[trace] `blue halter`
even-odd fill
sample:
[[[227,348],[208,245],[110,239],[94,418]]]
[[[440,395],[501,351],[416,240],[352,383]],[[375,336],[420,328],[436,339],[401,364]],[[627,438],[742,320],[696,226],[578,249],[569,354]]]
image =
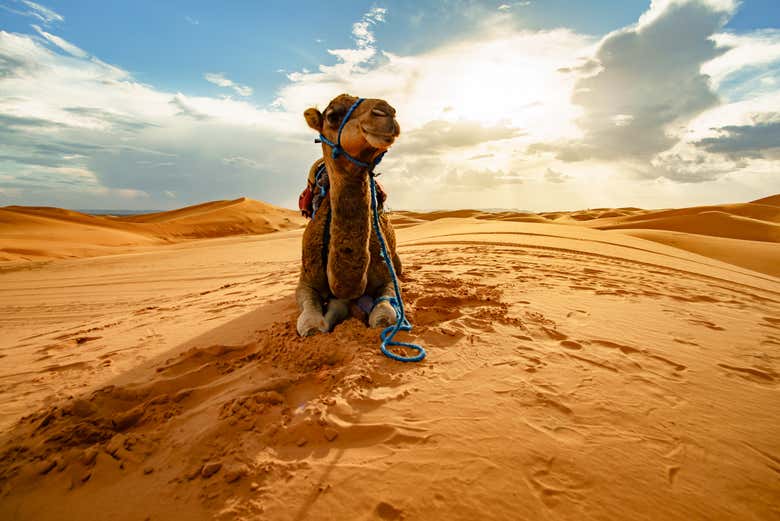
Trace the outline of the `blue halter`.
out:
[[[338,131],[337,142],[333,142],[320,133],[318,138],[315,139],[315,143],[324,143],[331,147],[332,150],[331,155],[333,159],[337,159],[341,155],[357,166],[368,169],[372,172],[375,167],[380,163],[385,153],[383,152],[377,156],[371,164],[359,160],[346,152],[341,145],[341,139],[342,131],[355,109],[365,100],[359,97],[352,105],[347,112],[339,127]]]

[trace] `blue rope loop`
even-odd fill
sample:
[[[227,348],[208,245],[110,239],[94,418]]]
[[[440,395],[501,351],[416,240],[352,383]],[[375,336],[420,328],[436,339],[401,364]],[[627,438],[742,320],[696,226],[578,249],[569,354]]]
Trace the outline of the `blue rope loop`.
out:
[[[423,347],[417,344],[395,341],[394,337],[400,331],[412,331],[412,326],[406,317],[397,277],[383,236],[380,230],[375,178],[372,169],[369,174],[373,220],[373,225],[380,247],[380,255],[387,267],[393,283],[395,296],[391,297],[384,296],[377,299],[376,302],[389,301],[395,312],[397,319],[396,324],[386,327],[380,335],[381,341],[380,348],[383,354],[394,360],[402,362],[419,362],[425,358],[426,352]],[[392,352],[388,347],[403,347],[418,351],[416,355],[408,357]]]

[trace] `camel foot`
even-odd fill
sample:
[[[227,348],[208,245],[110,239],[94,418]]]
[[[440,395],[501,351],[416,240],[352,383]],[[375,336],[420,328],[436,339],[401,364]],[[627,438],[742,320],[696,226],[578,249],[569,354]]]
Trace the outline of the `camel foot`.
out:
[[[386,301],[381,301],[375,305],[369,316],[369,327],[373,328],[380,327],[382,328],[387,327],[395,323],[397,319],[397,316],[395,311],[390,303]]]
[[[321,332],[328,332],[329,330],[327,322],[321,313],[308,312],[304,312],[299,315],[297,322],[297,330],[299,335],[303,337],[311,336]]]

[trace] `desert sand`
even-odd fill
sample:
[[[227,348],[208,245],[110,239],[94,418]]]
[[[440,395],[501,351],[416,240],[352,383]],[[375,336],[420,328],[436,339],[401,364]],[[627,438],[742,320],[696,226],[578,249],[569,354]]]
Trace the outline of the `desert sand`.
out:
[[[99,217],[50,208],[6,207],[0,216],[0,520],[401,519],[633,519],[778,519],[780,504],[780,195],[748,203],[665,210],[610,208],[540,214],[468,211],[393,213],[405,268],[402,291],[414,330],[404,337],[423,344],[429,356],[420,364],[401,364],[380,355],[378,332],[351,318],[327,335],[297,338],[293,294],[299,266],[302,219],[294,212],[247,199],[210,203],[149,216]]]

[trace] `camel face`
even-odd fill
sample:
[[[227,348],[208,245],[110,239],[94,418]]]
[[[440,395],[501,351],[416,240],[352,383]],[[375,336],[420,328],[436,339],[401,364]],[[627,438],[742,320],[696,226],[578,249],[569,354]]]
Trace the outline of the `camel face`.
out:
[[[366,99],[356,108],[343,128],[341,136],[341,145],[348,154],[367,162],[372,160],[391,146],[400,133],[400,127],[395,118],[396,110],[385,101],[380,99]],[[349,109],[358,98],[343,94],[331,101],[323,113],[314,108],[307,109],[304,114],[306,120],[310,127],[320,133],[333,142],[337,142],[339,128]]]

